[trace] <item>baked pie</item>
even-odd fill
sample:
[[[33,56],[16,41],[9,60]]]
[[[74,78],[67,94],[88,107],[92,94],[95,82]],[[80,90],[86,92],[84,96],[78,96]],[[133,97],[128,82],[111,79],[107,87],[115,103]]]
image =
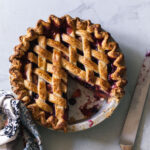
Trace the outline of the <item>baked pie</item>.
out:
[[[59,18],[51,14],[47,22],[39,20],[35,28],[28,28],[26,35],[20,37],[20,44],[14,48],[14,54],[10,58],[11,65],[10,70],[10,81],[12,88],[18,99],[23,101],[31,112],[33,117],[44,126],[66,131],[67,127],[68,104],[67,101],[67,90],[68,76],[71,76],[75,80],[84,86],[100,93],[99,96],[103,96],[109,100],[114,99],[119,100],[124,94],[124,88],[126,81],[124,75],[126,68],[124,64],[123,55],[118,49],[117,43],[112,40],[107,32],[101,29],[100,24],[93,24],[88,20],[85,21],[78,18],[72,18],[68,15]]]

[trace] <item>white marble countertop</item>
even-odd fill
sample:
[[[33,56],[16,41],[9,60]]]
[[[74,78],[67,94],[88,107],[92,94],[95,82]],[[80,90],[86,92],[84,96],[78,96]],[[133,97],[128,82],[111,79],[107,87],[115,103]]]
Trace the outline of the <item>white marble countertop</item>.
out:
[[[0,70],[0,89],[10,89],[8,68],[9,64],[8,58],[13,52],[13,48],[18,42],[18,37],[26,32],[27,27],[34,27],[37,20],[41,18],[46,20],[51,13],[60,16],[66,14],[70,14],[73,16],[78,16],[84,19],[91,19],[95,23],[100,23],[104,29],[111,33],[115,40],[119,43],[120,47],[124,53],[127,66],[128,83],[125,96],[122,100],[118,108],[112,116],[99,125],[83,132],[65,134],[52,131],[39,127],[41,133],[44,146],[44,150],[86,150],[120,150],[119,143],[119,136],[127,110],[129,103],[136,81],[139,70],[146,51],[150,49],[150,0],[128,0],[124,1],[118,0],[109,0],[105,1],[99,0],[56,0],[52,1],[46,0],[10,0],[0,0]],[[150,102],[150,94],[149,94],[141,124],[137,139],[135,146],[135,150],[148,150],[150,146],[150,108],[149,110]]]

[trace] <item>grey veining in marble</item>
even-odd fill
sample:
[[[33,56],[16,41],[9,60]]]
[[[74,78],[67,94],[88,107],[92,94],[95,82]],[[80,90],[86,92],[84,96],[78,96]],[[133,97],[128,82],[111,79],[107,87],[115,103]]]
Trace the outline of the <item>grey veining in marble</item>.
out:
[[[112,116],[99,125],[89,130],[82,132],[66,134],[47,130],[41,127],[39,127],[42,138],[44,144],[45,150],[86,150],[120,150],[119,143],[119,136],[127,111],[132,93],[133,92],[137,77],[145,52],[150,49],[150,0],[125,0],[127,1],[119,0],[109,0],[105,1],[101,0],[56,0],[52,1],[46,0],[41,1],[39,0],[10,0],[0,0],[0,70],[0,89],[10,89],[8,68],[9,64],[8,59],[10,55],[13,51],[13,47],[18,43],[18,37],[26,32],[26,30],[29,26],[33,27],[38,19],[42,18],[46,20],[50,14],[61,16],[67,13],[71,14],[73,16],[78,16],[84,19],[91,19],[95,23],[100,23],[104,29],[111,33],[115,40],[119,43],[120,47],[124,53],[127,67],[128,84],[126,88],[126,95],[122,100],[118,108]],[[149,150],[150,144],[150,108],[149,110],[150,102],[150,95],[149,93],[147,100],[136,143],[135,150]]]

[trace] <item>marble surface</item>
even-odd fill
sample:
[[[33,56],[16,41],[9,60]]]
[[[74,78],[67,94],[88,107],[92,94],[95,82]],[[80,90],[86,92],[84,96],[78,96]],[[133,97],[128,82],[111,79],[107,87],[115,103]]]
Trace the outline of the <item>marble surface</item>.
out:
[[[10,89],[8,68],[9,64],[8,58],[13,51],[13,47],[18,43],[18,37],[26,32],[27,27],[33,27],[39,18],[46,20],[50,14],[54,14],[60,16],[67,14],[74,16],[78,16],[84,19],[91,19],[95,23],[100,23],[104,29],[111,33],[115,40],[119,43],[120,47],[125,55],[126,64],[128,69],[127,70],[128,84],[126,88],[126,95],[122,100],[118,108],[111,117],[99,125],[86,131],[75,133],[70,133],[66,134],[47,130],[46,128],[39,127],[44,146],[44,150],[86,150],[119,150],[119,135],[126,115],[130,100],[136,81],[139,70],[146,51],[150,49],[150,1],[148,0],[125,0],[127,1],[119,0],[109,0],[105,1],[99,0],[56,0],[52,1],[46,0],[21,0],[0,0],[0,70],[0,89]],[[150,93],[149,95],[146,104],[138,135],[135,146],[135,150],[148,150],[150,146],[150,108],[149,110],[150,102]]]

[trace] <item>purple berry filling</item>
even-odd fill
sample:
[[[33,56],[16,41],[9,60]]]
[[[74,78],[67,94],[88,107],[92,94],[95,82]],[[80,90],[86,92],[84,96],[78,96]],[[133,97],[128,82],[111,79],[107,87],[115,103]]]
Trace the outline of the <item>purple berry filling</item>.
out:
[[[96,105],[91,108],[87,108],[87,105],[84,106],[79,108],[83,115],[89,118],[90,117],[94,114],[98,112],[98,110],[97,105]]]
[[[68,101],[70,105],[75,105],[76,103],[76,99],[74,98],[70,98]]]

